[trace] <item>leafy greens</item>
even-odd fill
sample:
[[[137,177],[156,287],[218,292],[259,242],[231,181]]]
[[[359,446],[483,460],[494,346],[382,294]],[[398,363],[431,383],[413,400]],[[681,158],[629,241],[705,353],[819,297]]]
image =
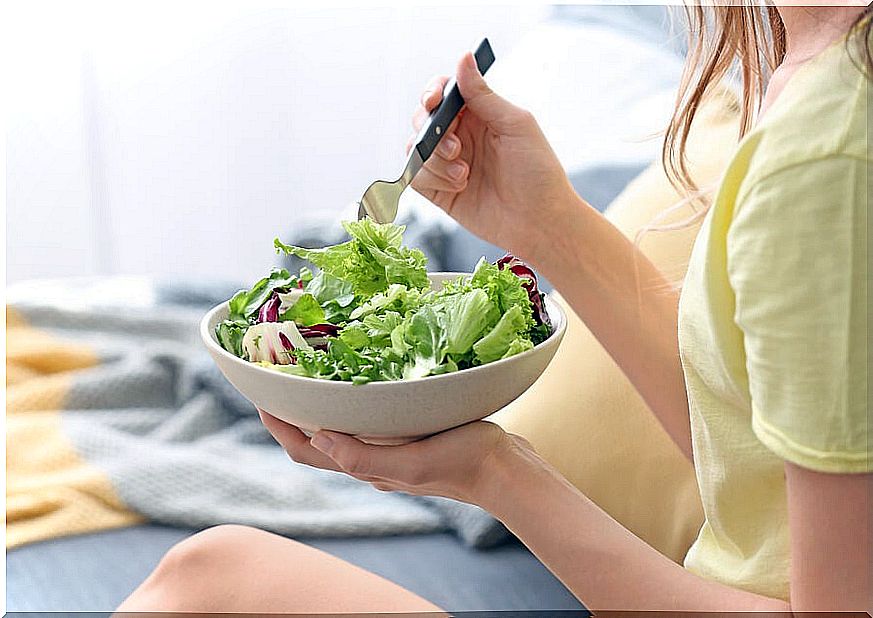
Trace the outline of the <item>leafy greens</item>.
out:
[[[218,341],[228,351],[251,362],[294,375],[362,384],[377,381],[423,378],[492,362],[529,350],[549,336],[551,329],[533,271],[518,259],[508,255],[494,264],[481,259],[471,275],[446,282],[440,290],[431,289],[426,270],[426,258],[420,250],[401,245],[404,227],[365,220],[342,223],[351,240],[315,250],[273,241],[277,250],[308,260],[318,269],[317,275],[304,267],[297,276],[277,268],[250,289],[238,292],[229,302],[229,316],[215,328]],[[247,330],[265,322],[280,322],[292,337],[280,335],[277,344],[289,351],[278,356],[283,364],[276,364],[276,357],[259,357],[260,346],[242,345]],[[297,347],[290,339],[306,342]]]

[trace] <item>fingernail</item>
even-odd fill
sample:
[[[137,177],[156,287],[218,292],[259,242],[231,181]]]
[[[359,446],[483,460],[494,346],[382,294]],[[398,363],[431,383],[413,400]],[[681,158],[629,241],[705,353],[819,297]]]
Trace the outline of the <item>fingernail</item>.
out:
[[[315,448],[325,453],[329,452],[333,445],[333,441],[328,435],[318,432],[311,439],[311,445]]]
[[[421,101],[422,105],[426,105],[426,103],[435,91],[432,89],[428,90],[426,90],[422,96]]]
[[[457,163],[452,163],[448,168],[448,173],[452,178],[459,179],[464,175],[465,169],[463,164]]]
[[[455,153],[456,144],[454,140],[450,138],[445,138],[440,142],[439,147],[439,151],[442,156],[446,157],[450,157]]]

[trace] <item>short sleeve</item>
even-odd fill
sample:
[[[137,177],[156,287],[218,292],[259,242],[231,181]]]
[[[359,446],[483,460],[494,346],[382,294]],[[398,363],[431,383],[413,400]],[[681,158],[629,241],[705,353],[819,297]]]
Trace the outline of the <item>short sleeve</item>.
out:
[[[868,161],[850,157],[829,157],[785,168],[742,188],[727,236],[727,267],[736,302],[734,319],[742,332],[752,407],[752,427],[759,440],[782,459],[821,472],[846,473],[871,471],[867,397],[867,223]]]

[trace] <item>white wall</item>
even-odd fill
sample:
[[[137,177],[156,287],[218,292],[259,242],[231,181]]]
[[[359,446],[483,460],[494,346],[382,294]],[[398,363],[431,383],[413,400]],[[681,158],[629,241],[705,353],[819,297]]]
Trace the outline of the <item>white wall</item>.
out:
[[[479,37],[488,34],[499,57],[543,17],[545,9],[512,7],[380,8],[278,8],[265,4],[78,3],[74,5],[31,3],[12,8],[6,54],[11,68],[7,80],[7,281],[48,276],[107,274],[145,274],[253,279],[274,259],[271,239],[306,214],[340,210],[359,197],[370,180],[398,174],[413,107],[428,76],[453,70],[455,59]]]

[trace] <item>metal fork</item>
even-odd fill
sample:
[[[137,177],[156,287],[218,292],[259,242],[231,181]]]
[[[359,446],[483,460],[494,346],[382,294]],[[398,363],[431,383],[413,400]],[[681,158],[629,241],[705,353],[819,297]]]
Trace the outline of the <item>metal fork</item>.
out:
[[[400,196],[432,154],[451,123],[462,109],[464,102],[454,78],[447,83],[443,100],[431,114],[417,136],[414,145],[411,149],[401,176],[395,181],[378,180],[370,184],[359,202],[358,220],[367,216],[379,223],[393,222],[397,214]],[[485,37],[477,47],[474,56],[480,73],[484,75],[495,60],[489,41]]]

